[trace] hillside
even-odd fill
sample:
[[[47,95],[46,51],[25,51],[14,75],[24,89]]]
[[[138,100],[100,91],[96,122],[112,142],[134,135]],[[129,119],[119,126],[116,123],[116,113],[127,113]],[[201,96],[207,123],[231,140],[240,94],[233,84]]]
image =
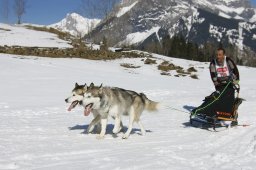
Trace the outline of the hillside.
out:
[[[63,39],[58,38],[58,35],[51,33],[43,31],[38,31],[26,28],[26,26],[13,25],[9,25],[0,23],[0,46],[15,46],[30,47],[34,47],[61,48],[69,48],[73,47],[69,44],[70,42],[62,40]]]

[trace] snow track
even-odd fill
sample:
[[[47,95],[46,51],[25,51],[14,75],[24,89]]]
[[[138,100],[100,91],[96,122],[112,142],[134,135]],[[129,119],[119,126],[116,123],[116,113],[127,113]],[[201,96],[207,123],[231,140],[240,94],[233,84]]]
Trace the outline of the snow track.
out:
[[[55,59],[7,55],[1,54],[0,59],[0,77],[1,81],[0,96],[0,169],[33,169],[37,170],[74,169],[168,169],[196,170],[201,169],[239,170],[244,169],[253,170],[256,166],[256,122],[255,118],[256,114],[255,104],[256,98],[254,94],[256,90],[255,83],[249,77],[253,76],[256,72],[254,68],[239,67],[242,79],[241,84],[242,89],[241,96],[248,100],[241,105],[239,119],[240,123],[247,123],[252,125],[248,127],[239,127],[216,133],[189,126],[189,115],[178,111],[165,108],[161,108],[157,113],[143,113],[142,122],[147,132],[146,136],[140,136],[139,126],[135,123],[133,132],[128,140],[122,140],[122,132],[116,136],[111,135],[114,121],[110,118],[108,125],[107,134],[104,140],[97,140],[95,134],[83,134],[93,116],[83,117],[82,108],[78,107],[70,113],[66,111],[66,105],[63,100],[69,96],[76,81],[80,84],[93,82],[97,84],[103,83],[103,85],[116,86],[145,93],[151,99],[184,111],[201,104],[201,100],[213,90],[209,76],[207,63],[202,63],[156,56],[173,62],[186,68],[193,65],[198,69],[199,80],[195,80],[188,77],[179,78],[172,76],[161,76],[155,65],[144,65],[141,59],[126,59],[111,61],[95,61],[76,59]],[[134,63],[143,67],[133,70],[120,67],[120,63]],[[128,117],[123,117],[124,126],[128,126]],[[131,71],[137,73],[131,75]]]

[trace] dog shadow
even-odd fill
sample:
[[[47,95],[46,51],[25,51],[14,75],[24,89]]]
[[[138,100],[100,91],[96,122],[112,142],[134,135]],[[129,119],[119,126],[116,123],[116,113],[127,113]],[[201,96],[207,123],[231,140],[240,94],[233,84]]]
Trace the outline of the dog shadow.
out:
[[[89,126],[90,125],[76,125],[72,127],[67,128],[71,131],[76,130],[82,130],[84,131],[80,133],[83,134],[87,134],[87,130]],[[111,135],[115,138],[118,137],[115,133],[114,135],[112,131],[114,127],[114,125],[112,124],[108,124],[106,130],[106,134],[110,134]],[[131,132],[131,134],[136,134],[141,135],[141,130],[137,128],[133,128]],[[126,127],[125,125],[120,132],[121,132],[125,133],[128,129],[127,125]],[[97,134],[96,129],[96,127],[92,133],[93,134]],[[147,133],[152,133],[152,131],[150,130],[146,130]]]

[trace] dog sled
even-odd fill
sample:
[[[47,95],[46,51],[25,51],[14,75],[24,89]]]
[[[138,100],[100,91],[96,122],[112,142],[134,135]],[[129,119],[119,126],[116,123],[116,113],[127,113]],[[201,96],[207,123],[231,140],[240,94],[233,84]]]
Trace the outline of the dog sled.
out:
[[[219,128],[227,128],[231,127],[238,126],[238,109],[241,104],[244,100],[245,99],[239,98],[240,85],[236,85],[231,82],[230,82],[220,90],[214,92],[209,96],[205,97],[204,102],[198,107],[192,110],[190,114],[190,124],[195,127],[199,127],[207,129],[212,128],[215,132]],[[235,97],[234,93],[237,93],[236,97]]]

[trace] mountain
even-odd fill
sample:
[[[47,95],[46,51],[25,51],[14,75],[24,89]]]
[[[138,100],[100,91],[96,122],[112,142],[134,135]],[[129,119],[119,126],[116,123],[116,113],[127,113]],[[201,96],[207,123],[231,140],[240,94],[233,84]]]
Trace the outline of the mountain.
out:
[[[70,13],[72,14],[67,14],[65,18],[59,22],[48,26],[51,27],[58,29],[58,30],[70,33],[71,35],[78,36],[82,36],[82,37],[97,26],[97,24],[99,24],[101,20],[99,19],[91,19],[85,18],[80,15],[76,13]]]
[[[240,51],[247,49],[248,50],[256,52],[256,9],[252,7],[249,1],[245,0],[164,0],[127,0],[118,6],[118,10],[113,11],[109,17],[96,27],[92,33],[95,41],[101,41],[106,34],[110,45],[123,46],[129,45],[138,46],[145,46],[149,43],[157,41],[161,42],[162,39],[167,36],[173,37],[174,35],[181,34],[188,40],[201,45],[208,42],[228,44],[229,43],[237,46]]]

